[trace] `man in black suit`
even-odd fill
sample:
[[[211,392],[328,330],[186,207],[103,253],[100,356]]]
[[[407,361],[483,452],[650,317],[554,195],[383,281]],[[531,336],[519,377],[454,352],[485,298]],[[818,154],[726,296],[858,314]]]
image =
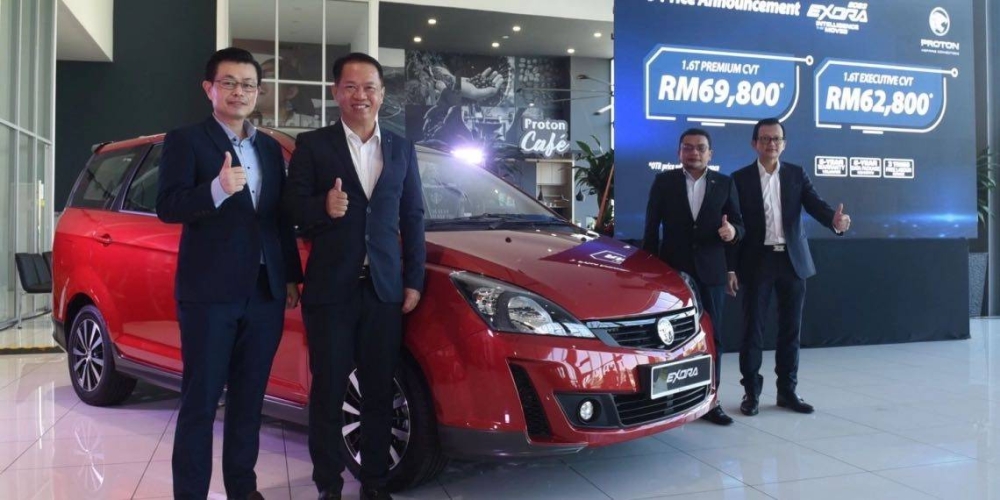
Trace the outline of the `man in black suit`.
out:
[[[336,443],[343,440],[342,403],[352,368],[356,365],[363,402],[361,414],[361,497],[365,499],[391,499],[386,489],[390,459],[393,376],[400,359],[403,315],[416,308],[423,288],[425,259],[424,210],[416,153],[413,143],[378,126],[377,115],[384,96],[383,71],[377,60],[365,54],[352,53],[335,61],[333,95],[341,109],[341,120],[333,125],[299,135],[296,150],[290,163],[286,202],[298,225],[314,238],[303,288],[303,317],[307,333],[313,377],[310,398],[309,448],[314,467],[313,478],[322,499],[340,499],[345,463]]]
[[[740,366],[745,394],[740,411],[748,416],[758,414],[763,378],[759,373],[762,360],[763,324],[773,290],[777,300],[778,326],[776,358],[777,405],[802,413],[811,413],[813,408],[796,394],[801,322],[807,278],[816,273],[801,218],[803,210],[819,222],[841,235],[850,227],[850,217],[844,213],[842,203],[836,211],[818,195],[802,167],[778,160],[786,145],[785,127],[776,119],[763,119],[754,126],[751,144],[758,154],[757,161],[733,173],[743,213],[747,232],[738,250],[738,276],[743,288],[744,332],[740,354]]]
[[[646,214],[643,249],[659,257],[674,268],[692,276],[703,307],[711,319],[716,353],[714,374],[717,389],[720,381],[720,361],[722,353],[722,314],[726,291],[735,295],[735,275],[727,257],[727,248],[740,240],[744,231],[735,187],[729,177],[707,168],[712,156],[710,135],[705,130],[693,128],[685,131],[680,137],[678,155],[683,168],[663,172],[657,175],[650,191]],[[718,425],[730,425],[733,421],[717,403],[703,418]],[[661,226],[663,235],[661,244],[660,232]]]
[[[281,194],[285,182],[283,156],[278,142],[251,126],[245,119],[254,109],[262,71],[249,52],[230,47],[216,52],[208,61],[202,86],[213,107],[213,114],[204,122],[172,131],[165,138],[159,176],[157,215],[163,222],[183,224],[178,257],[175,294],[180,328],[183,367],[181,404],[177,419],[172,466],[175,499],[204,499],[208,494],[211,475],[213,424],[223,388],[227,386],[223,449],[223,476],[228,498],[259,498],[254,467],[258,456],[262,403],[272,363],[282,334],[285,307],[294,308],[298,301],[297,283],[301,281],[301,265],[291,224],[281,216]]]

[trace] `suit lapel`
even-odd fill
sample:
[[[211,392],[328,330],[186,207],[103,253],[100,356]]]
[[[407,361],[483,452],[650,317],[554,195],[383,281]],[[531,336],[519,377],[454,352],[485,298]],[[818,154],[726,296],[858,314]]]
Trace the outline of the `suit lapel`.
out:
[[[710,170],[706,170],[705,174],[705,192],[702,203],[702,207],[699,211],[698,219],[700,220],[705,212],[704,208],[709,201],[714,199],[718,191],[718,174]]]
[[[283,164],[280,160],[275,161],[276,156],[280,158],[280,152],[275,151],[275,143],[271,141],[269,136],[259,131],[255,141],[255,146],[261,163],[259,169],[262,175],[261,180],[261,193],[258,202],[257,211],[260,212],[266,207],[270,207],[280,194],[277,190],[281,184],[278,176],[283,176]]]
[[[755,205],[760,207],[756,220],[762,230],[762,234],[761,239],[766,229],[766,219],[764,211],[764,203],[760,177],[759,165],[755,162],[747,167],[743,188],[749,200],[753,200]],[[743,207],[744,213],[744,222],[747,222],[747,212],[748,207]]]
[[[349,184],[351,185],[364,195],[365,191],[362,185],[347,141],[345,128],[342,121],[338,121],[330,130],[330,143],[334,149],[336,154],[335,156],[343,167],[342,180],[345,190]],[[334,178],[331,183],[335,182]]]
[[[383,179],[388,175],[391,175],[395,167],[394,162],[396,159],[393,154],[392,138],[392,134],[388,132],[382,131],[380,145],[383,162],[383,167],[382,172],[376,182],[373,192],[373,197],[383,183]]]
[[[205,122],[205,129],[207,134],[220,153],[220,157],[224,157],[224,153],[229,152],[232,159],[231,163],[232,167],[241,166],[241,162],[232,145],[228,135],[223,129],[221,124],[211,115]],[[249,188],[245,188],[239,192],[232,195],[240,204],[251,211],[255,211]],[[220,170],[222,165],[221,160],[218,167]]]
[[[793,224],[792,220],[794,211],[791,210],[791,193],[798,189],[797,182],[792,176],[791,170],[782,164],[779,171],[781,206],[782,204],[782,224],[787,239],[789,233],[789,229]]]
[[[694,222],[694,218],[691,213],[690,202],[687,190],[687,178],[682,168],[677,169],[677,175],[674,175],[674,189],[675,193],[673,198],[681,201],[681,212],[685,214],[685,220],[692,223]]]

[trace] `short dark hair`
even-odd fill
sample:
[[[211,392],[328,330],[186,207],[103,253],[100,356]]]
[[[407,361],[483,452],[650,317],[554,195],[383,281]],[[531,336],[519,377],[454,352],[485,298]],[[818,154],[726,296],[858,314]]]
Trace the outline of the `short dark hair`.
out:
[[[352,62],[371,64],[376,68],[378,73],[380,82],[384,82],[384,73],[382,65],[374,58],[367,54],[358,52],[353,52],[335,60],[332,67],[333,75],[333,80],[335,84],[339,83],[343,70],[345,65]]]
[[[783,124],[776,118],[767,118],[758,121],[753,129],[752,140],[755,141],[758,139],[758,134],[760,127],[765,126],[773,125],[777,125],[781,127],[783,137],[787,138],[785,134],[785,130]]]
[[[250,52],[244,49],[233,47],[229,47],[215,52],[209,59],[206,65],[205,74],[205,81],[214,82],[216,77],[219,64],[223,62],[230,62],[253,65],[257,74],[257,84],[259,85],[263,77],[263,69]]]
[[[706,130],[698,128],[689,128],[682,133],[679,139],[678,145],[679,149],[685,137],[690,136],[702,136],[706,138],[708,145],[709,150],[712,150],[711,143],[711,138],[710,134]]]

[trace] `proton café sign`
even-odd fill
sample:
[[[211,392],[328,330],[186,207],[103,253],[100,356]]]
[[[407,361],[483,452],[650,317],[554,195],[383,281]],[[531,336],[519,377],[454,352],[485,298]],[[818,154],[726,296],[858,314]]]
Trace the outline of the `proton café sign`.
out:
[[[546,119],[539,120],[527,117],[522,119],[522,133],[520,141],[520,150],[526,154],[534,154],[543,156],[547,158],[557,155],[562,155],[568,152],[570,148],[568,123],[564,120]]]

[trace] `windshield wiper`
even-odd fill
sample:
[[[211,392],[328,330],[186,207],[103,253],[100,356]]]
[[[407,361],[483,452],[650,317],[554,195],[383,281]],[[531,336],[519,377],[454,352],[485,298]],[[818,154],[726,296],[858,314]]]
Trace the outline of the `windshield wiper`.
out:
[[[534,226],[565,225],[569,223],[549,216],[544,216],[520,214],[506,214],[484,213],[479,215],[437,220],[430,220],[426,221],[426,228],[432,228],[458,226],[477,226],[483,224],[488,224],[487,229],[493,230],[513,226]]]

